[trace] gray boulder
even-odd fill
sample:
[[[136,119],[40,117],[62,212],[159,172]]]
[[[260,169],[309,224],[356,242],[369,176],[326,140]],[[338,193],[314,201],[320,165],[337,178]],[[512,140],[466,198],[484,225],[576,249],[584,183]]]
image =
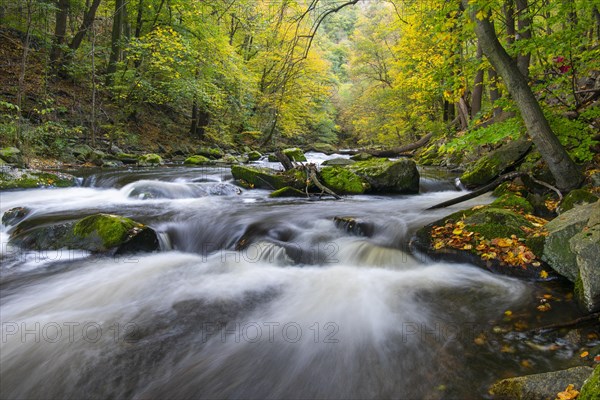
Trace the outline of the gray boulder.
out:
[[[545,240],[542,258],[556,271],[576,284],[575,289],[578,300],[590,311],[600,310],[600,259],[598,255],[600,251],[600,200],[594,203],[578,206],[560,215],[546,225],[546,229],[549,233]]]
[[[579,390],[592,373],[593,369],[589,367],[581,366],[558,371],[536,374],[504,379],[497,382],[489,389],[494,399],[544,400],[549,399],[555,399],[557,394],[565,390],[569,384],[573,384],[575,389]]]

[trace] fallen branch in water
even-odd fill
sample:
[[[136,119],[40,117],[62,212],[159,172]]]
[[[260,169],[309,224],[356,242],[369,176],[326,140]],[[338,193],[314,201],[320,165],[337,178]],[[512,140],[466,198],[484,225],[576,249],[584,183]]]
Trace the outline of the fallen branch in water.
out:
[[[318,180],[317,175],[316,166],[313,164],[307,164],[305,168],[308,174],[309,179],[315,186],[321,190],[321,196],[326,193],[332,196],[336,199],[340,199],[342,198],[330,189],[325,186]]]
[[[562,201],[563,197],[559,189],[545,182],[539,180],[524,172],[510,172],[499,177],[494,181],[482,187],[467,194],[435,205],[426,209],[429,210],[437,209],[446,207],[466,201],[479,196],[494,189],[502,183],[506,181],[514,179],[518,177],[525,176],[529,177],[535,183],[552,190],[558,195],[559,201]]]
[[[360,153],[366,153],[378,157],[396,157],[404,155],[404,153],[415,150],[427,144],[433,135],[434,134],[430,133],[418,140],[414,142],[407,145],[394,148],[390,149],[376,150],[358,150],[340,151],[339,154],[354,155]]]
[[[531,331],[537,333],[567,328],[575,327],[583,323],[594,320],[594,319],[600,322],[600,312],[595,312],[573,320],[565,322],[548,325],[536,328]]]

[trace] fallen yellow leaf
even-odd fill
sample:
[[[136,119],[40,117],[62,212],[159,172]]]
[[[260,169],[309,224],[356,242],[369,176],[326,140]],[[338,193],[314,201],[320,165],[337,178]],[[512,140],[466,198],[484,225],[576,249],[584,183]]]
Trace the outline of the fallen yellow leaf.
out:
[[[585,351],[581,353],[580,356],[582,358],[584,358],[588,356],[589,354],[589,352],[587,351]]]

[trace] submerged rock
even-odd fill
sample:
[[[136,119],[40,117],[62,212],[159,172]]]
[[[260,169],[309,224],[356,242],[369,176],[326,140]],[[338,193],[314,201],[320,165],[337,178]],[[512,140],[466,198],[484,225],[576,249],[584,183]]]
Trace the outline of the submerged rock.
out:
[[[491,386],[490,391],[494,399],[544,400],[556,398],[557,394],[563,391],[571,384],[578,390],[582,388],[585,380],[589,378],[591,374],[594,370],[589,367],[581,366],[558,371],[522,376],[500,380]]]
[[[65,173],[55,172],[43,172],[38,170],[9,168],[0,169],[0,190],[13,189],[23,189],[45,187],[70,187],[76,185],[76,178],[73,176]]]
[[[15,225],[24,219],[30,212],[29,208],[21,207],[15,207],[6,211],[2,216],[1,223],[6,226]]]
[[[532,145],[530,141],[524,138],[511,142],[484,156],[472,166],[468,168],[460,178],[461,182],[466,186],[471,188],[483,185],[491,181],[512,166],[528,152]]]
[[[333,220],[336,227],[348,233],[358,236],[363,236],[370,237],[374,234],[375,227],[373,223],[361,220],[354,217],[342,216],[337,216],[333,218]]]
[[[10,243],[27,249],[40,250],[53,250],[65,248],[72,249],[79,249],[99,253],[115,253],[120,254],[141,251],[151,251],[158,250],[159,244],[156,232],[151,228],[128,218],[109,214],[95,214],[73,222],[36,227],[22,232],[17,229],[15,233],[10,239]]]
[[[369,192],[388,193],[419,193],[419,174],[415,162],[410,159],[402,159],[395,161],[391,161],[381,158],[375,158],[370,160],[358,162],[348,166],[347,169],[365,180],[370,186]]]

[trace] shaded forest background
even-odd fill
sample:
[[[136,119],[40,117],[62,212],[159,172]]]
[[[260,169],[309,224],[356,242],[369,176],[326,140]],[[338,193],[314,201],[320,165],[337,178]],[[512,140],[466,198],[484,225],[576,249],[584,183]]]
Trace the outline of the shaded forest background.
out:
[[[130,0],[17,0],[0,5],[0,146],[16,146],[31,154],[60,158],[66,150],[79,142],[106,149],[114,144],[128,150],[190,153],[202,143],[233,149],[242,146],[266,149],[295,144],[307,148],[321,143],[340,147],[390,147],[409,143],[433,132],[438,150],[449,158],[522,135],[526,129],[504,83],[481,52],[471,20],[458,1],[422,0],[365,1],[313,0]],[[514,59],[535,94],[554,132],[577,163],[593,159],[600,129],[600,14],[597,0],[477,0],[478,16],[492,19],[499,40]]]

